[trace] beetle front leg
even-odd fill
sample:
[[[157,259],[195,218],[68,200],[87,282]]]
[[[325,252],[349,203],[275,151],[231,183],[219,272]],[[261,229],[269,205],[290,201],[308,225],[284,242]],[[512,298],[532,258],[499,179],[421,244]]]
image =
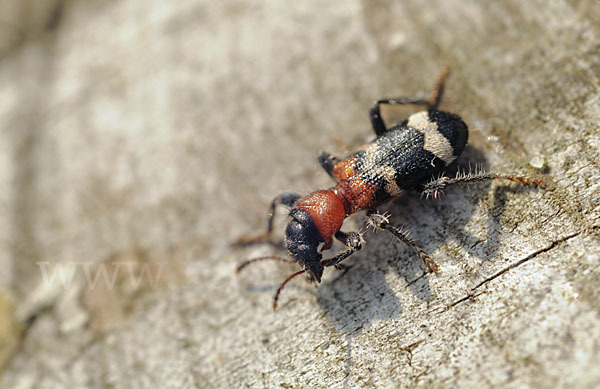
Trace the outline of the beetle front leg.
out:
[[[332,257],[322,260],[321,263],[324,267],[334,266],[338,267],[340,263],[354,253],[362,248],[362,244],[364,241],[361,235],[357,232],[345,233],[339,230],[335,235],[336,239],[342,241],[347,247],[346,249],[340,252],[336,255]]]

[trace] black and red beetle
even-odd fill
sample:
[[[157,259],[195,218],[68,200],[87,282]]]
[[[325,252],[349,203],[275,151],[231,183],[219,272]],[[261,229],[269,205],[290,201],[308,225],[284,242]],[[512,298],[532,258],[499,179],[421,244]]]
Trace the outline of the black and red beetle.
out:
[[[341,160],[327,153],[320,153],[319,162],[323,168],[337,183],[334,187],[313,192],[305,196],[292,193],[279,194],[271,203],[266,233],[250,238],[238,238],[237,245],[243,245],[268,241],[272,231],[275,208],[280,204],[290,207],[289,220],[285,232],[285,245],[291,259],[274,256],[253,258],[240,263],[237,268],[238,272],[249,264],[258,261],[271,259],[298,263],[303,269],[289,276],[276,291],[272,307],[276,310],[279,294],[288,281],[300,274],[307,273],[310,280],[320,282],[325,267],[335,266],[340,268],[340,262],[362,248],[363,238],[359,232],[344,232],[339,231],[345,218],[359,211],[367,210],[367,223],[375,228],[388,231],[400,240],[414,249],[429,271],[438,272],[438,265],[404,232],[402,227],[392,225],[386,216],[376,212],[376,208],[408,190],[419,190],[426,195],[435,195],[449,185],[494,179],[505,179],[527,185],[539,186],[541,181],[527,177],[480,172],[473,174],[459,174],[455,179],[441,176],[446,168],[462,154],[468,139],[468,127],[458,115],[438,110],[449,68],[447,65],[441,75],[431,99],[411,98],[389,98],[377,100],[369,113],[376,139],[371,143],[364,145],[346,159]],[[426,110],[414,114],[400,124],[387,128],[380,114],[381,104],[398,105],[425,105]],[[347,247],[333,257],[322,259],[322,252],[332,246],[334,237]]]

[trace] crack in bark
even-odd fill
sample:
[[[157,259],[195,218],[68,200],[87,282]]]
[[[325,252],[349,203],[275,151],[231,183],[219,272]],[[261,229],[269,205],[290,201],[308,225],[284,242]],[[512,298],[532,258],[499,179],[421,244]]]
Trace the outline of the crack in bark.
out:
[[[486,292],[481,292],[476,294],[470,293],[465,296],[438,310],[437,313],[443,313],[449,310],[455,306],[459,304],[468,300],[471,300],[485,293]]]
[[[560,244],[573,238],[581,234],[582,232],[578,231],[552,242],[551,244],[544,248],[538,250],[524,258],[504,268],[481,282],[470,290],[473,291],[507,272],[512,269],[517,267],[533,259],[539,255],[549,251],[553,249]],[[437,313],[442,313],[447,311],[459,304],[469,300],[471,300],[485,293],[484,291],[479,293],[470,293],[463,297],[440,309]]]
[[[413,350],[417,348],[419,346],[426,340],[422,339],[415,342],[407,346],[401,348],[401,350],[407,353],[408,357],[408,363],[412,368],[412,361],[413,353],[412,355]]]
[[[553,249],[560,244],[573,238],[581,234],[582,233],[578,231],[555,241],[546,247],[538,250],[524,258],[513,263],[487,278],[482,281],[470,290],[474,290],[502,275],[510,270],[519,266],[533,259],[539,255],[549,251]]]

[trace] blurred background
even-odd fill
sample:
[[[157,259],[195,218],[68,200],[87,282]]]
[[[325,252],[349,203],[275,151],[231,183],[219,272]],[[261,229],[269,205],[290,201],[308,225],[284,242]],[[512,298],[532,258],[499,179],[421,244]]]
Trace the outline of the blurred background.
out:
[[[600,336],[598,272],[600,217],[598,154],[600,147],[600,3],[591,0],[539,1],[379,1],[282,1],[0,0],[0,249],[0,386],[10,388],[75,387],[389,387],[438,386],[593,387],[600,384]],[[459,164],[544,178],[551,185],[543,192],[494,183],[449,189],[443,200],[426,201],[412,194],[386,207],[394,222],[406,224],[443,270],[440,276],[423,275],[422,265],[408,248],[382,234],[367,235],[367,247],[353,258],[347,274],[330,272],[318,289],[300,279],[284,291],[279,312],[270,311],[273,290],[295,267],[263,263],[236,277],[235,264],[247,257],[282,253],[268,244],[239,249],[229,244],[237,236],[263,230],[269,201],[282,190],[303,193],[333,185],[316,161],[319,149],[341,156],[373,137],[367,113],[374,99],[386,96],[429,96],[445,62],[452,65],[442,109],[459,113],[471,127],[470,146]],[[411,109],[384,113],[390,124],[405,117]],[[346,229],[361,227],[361,217],[349,220]],[[284,216],[276,221],[277,241],[285,223]]]

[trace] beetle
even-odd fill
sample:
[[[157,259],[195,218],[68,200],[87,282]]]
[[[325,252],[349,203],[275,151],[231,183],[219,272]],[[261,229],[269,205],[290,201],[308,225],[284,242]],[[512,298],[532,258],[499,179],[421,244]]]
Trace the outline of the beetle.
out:
[[[341,262],[362,248],[364,242],[361,232],[344,232],[340,229],[345,218],[359,211],[367,211],[367,224],[377,229],[385,230],[412,248],[425,264],[427,271],[438,272],[439,268],[429,255],[408,236],[403,227],[390,224],[388,215],[377,213],[376,208],[408,190],[419,190],[427,196],[435,196],[449,185],[495,179],[504,179],[530,186],[539,186],[543,182],[528,177],[481,172],[470,174],[459,174],[454,178],[443,176],[443,171],[461,155],[468,141],[468,127],[458,115],[438,109],[443,94],[445,81],[450,67],[446,65],[440,76],[431,99],[401,97],[378,99],[369,111],[370,120],[376,136],[374,141],[363,146],[344,160],[323,151],[318,158],[320,165],[336,182],[336,186],[323,190],[318,190],[304,196],[293,193],[282,193],[271,202],[266,233],[253,237],[239,237],[235,243],[241,246],[270,240],[276,207],[281,204],[289,207],[289,221],[285,230],[284,244],[291,259],[274,256],[251,258],[237,265],[237,273],[253,262],[265,260],[277,260],[299,264],[303,269],[286,278],[275,292],[272,309],[276,309],[280,292],[291,279],[306,272],[310,281],[320,282],[325,267],[342,268]],[[408,105],[425,106],[426,110],[415,113],[399,124],[387,128],[381,115],[381,105]],[[346,247],[334,256],[323,259],[322,252],[332,247],[334,237]]]

